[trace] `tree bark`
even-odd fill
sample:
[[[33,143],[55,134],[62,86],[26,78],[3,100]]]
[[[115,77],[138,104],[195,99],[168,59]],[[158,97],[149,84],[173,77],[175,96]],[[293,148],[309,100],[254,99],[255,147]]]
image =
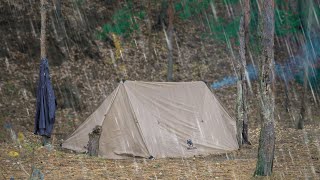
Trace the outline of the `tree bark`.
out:
[[[243,94],[242,81],[239,76],[239,75],[241,76],[239,72],[236,73],[238,73],[237,90],[237,104],[236,102],[237,110],[237,122],[236,120],[237,126],[237,139],[239,147],[243,146],[242,145],[243,139],[242,141],[243,124],[243,109]],[[237,66],[238,70],[236,71],[239,71],[239,66],[238,68]]]
[[[250,0],[244,0],[244,36],[245,42],[244,47],[245,59],[242,60],[242,76],[244,77],[243,86],[243,96],[244,94],[243,101],[244,105],[243,106],[244,110],[243,129],[242,135],[243,137],[243,143],[246,144],[252,144],[249,142],[248,129],[248,109],[247,102],[248,88],[250,80],[247,73],[246,68],[247,61],[250,57],[249,50],[249,44],[250,36],[249,32],[250,16]]]
[[[167,81],[169,81],[169,82],[173,80],[173,49],[172,45],[173,37],[173,27],[174,13],[173,4],[173,0],[168,0],[169,2],[167,3],[169,3],[167,11],[168,17],[168,22],[167,35],[168,53],[168,64],[167,77]]]
[[[255,173],[253,173],[257,176],[269,176],[272,174],[274,154],[275,144],[274,114],[274,79],[274,37],[274,0],[262,1],[262,10],[260,14],[260,18],[262,27],[261,40],[262,44],[261,55],[259,65],[259,86],[258,84],[260,102],[261,114],[261,120],[262,124],[261,127],[259,144],[258,151],[258,158]]]
[[[248,119],[247,108],[248,110],[247,103],[247,92],[248,94],[247,88],[249,79],[248,79],[246,71],[246,61],[249,57],[249,34],[250,12],[250,0],[244,0],[243,3],[244,12],[242,17],[240,21],[239,36],[239,41],[240,45],[239,50],[240,58],[238,62],[236,63],[237,65],[238,80],[237,85],[237,97],[238,95],[237,102],[237,139],[240,148],[244,144],[250,144],[249,140],[248,131]]]
[[[237,72],[237,121],[237,139],[239,147],[241,147],[243,143],[243,132],[244,116],[245,112],[244,103],[244,96],[245,98],[244,90],[244,86],[246,85],[244,80],[245,78],[243,75],[243,68],[242,64],[245,63],[245,51],[244,22],[244,18],[242,17],[240,21],[239,36],[239,41],[240,45],[239,49],[240,59],[236,62]]]
[[[47,15],[48,1],[46,0],[41,0],[41,34],[40,39],[41,55],[41,59],[44,58],[46,58],[47,54],[46,56],[46,27]]]
[[[99,141],[102,129],[102,127],[100,126],[96,126],[90,134],[89,132],[89,137],[88,148],[87,146],[88,150],[88,154],[91,156],[98,156],[99,148]]]

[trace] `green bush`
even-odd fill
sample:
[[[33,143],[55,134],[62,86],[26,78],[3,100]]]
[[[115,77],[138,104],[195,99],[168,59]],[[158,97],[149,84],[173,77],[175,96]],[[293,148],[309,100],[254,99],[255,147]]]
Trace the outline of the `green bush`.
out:
[[[184,20],[188,19],[192,17],[200,14],[210,6],[210,2],[213,0],[201,0],[203,1],[195,0],[181,0],[181,1],[174,4],[175,10],[180,18]]]
[[[296,13],[297,10],[288,9],[284,8],[288,4],[281,0],[276,0],[275,13],[275,32],[277,36],[282,36],[297,33],[301,33],[300,26],[300,18],[298,13]],[[206,18],[208,22],[206,24],[211,33],[203,35],[208,36],[224,42],[229,38],[238,38],[239,23],[240,17],[238,16],[231,20],[227,20],[219,16],[216,21],[211,13],[206,14]],[[184,20],[190,19],[201,14],[210,9],[210,3],[218,4],[213,0],[181,0],[175,3],[175,9],[177,13],[178,17]],[[256,38],[257,38],[258,14],[259,16],[257,2],[252,0],[251,7],[251,23],[250,30],[251,40],[254,42],[258,42]],[[223,0],[222,3],[231,6],[241,2],[238,0]],[[315,8],[317,16],[319,18],[320,12],[319,8]]]
[[[116,11],[114,15],[112,17],[112,22],[104,24],[102,28],[102,31],[98,33],[98,38],[101,39],[105,39],[108,34],[113,33],[119,36],[129,37],[134,31],[138,31],[139,30],[139,26],[137,22],[136,23],[136,19],[144,19],[146,15],[145,11],[142,10],[138,12],[133,12],[132,9],[132,4],[130,3],[126,3],[128,4],[124,7]]]
[[[275,8],[275,31],[276,35],[281,36],[282,36],[298,32],[300,31],[299,26],[300,28],[300,19],[298,14],[294,14],[292,11],[288,10],[282,10],[277,8],[276,10]]]

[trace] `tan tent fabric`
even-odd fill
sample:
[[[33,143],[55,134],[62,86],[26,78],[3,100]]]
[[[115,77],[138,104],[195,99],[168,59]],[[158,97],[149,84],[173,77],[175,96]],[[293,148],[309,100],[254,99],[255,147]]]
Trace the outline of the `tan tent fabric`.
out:
[[[84,152],[86,151],[86,147],[88,143],[89,138],[88,134],[92,131],[95,126],[99,125],[101,126],[105,118],[105,115],[110,108],[112,106],[110,106],[114,100],[117,93],[119,89],[119,85],[103,102],[98,109],[94,112],[78,127],[76,131],[74,131],[71,135],[62,145],[62,147],[80,152]]]
[[[102,125],[102,132],[99,144],[99,155],[111,159],[121,159],[134,156],[144,157],[153,156],[157,158],[172,157],[186,157],[203,154],[202,155],[225,152],[238,149],[238,145],[236,139],[236,127],[235,122],[221,105],[217,99],[203,82],[149,82],[127,81],[125,83],[121,83],[118,87],[86,121],[63,143],[63,147],[77,151],[83,152],[88,141],[88,135],[96,125]],[[193,148],[187,144],[187,139],[191,139],[193,143]]]

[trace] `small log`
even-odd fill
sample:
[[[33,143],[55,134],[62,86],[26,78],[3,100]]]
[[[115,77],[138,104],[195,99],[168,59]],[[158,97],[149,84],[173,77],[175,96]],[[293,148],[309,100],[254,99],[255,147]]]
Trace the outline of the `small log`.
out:
[[[100,126],[96,126],[90,134],[89,132],[89,136],[88,147],[87,145],[88,149],[88,154],[91,156],[98,156],[99,146],[99,141],[102,129],[102,127]]]

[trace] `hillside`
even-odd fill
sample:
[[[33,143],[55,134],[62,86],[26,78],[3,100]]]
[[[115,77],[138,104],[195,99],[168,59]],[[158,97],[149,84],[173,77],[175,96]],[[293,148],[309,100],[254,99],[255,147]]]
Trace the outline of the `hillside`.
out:
[[[120,80],[155,81],[166,81],[167,65],[167,44],[165,34],[161,27],[149,31],[147,15],[135,16],[134,19],[139,28],[128,35],[117,35],[118,42],[107,37],[99,38],[98,35],[107,23],[115,23],[113,17],[119,13],[119,9],[126,7],[126,1],[78,0],[63,0],[61,6],[61,16],[51,6],[48,18],[48,55],[51,77],[57,98],[58,107],[55,128],[52,139],[54,150],[40,146],[40,138],[33,135],[35,106],[36,102],[35,92],[38,78],[40,58],[40,13],[38,1],[24,1],[12,0],[0,2],[0,89],[0,165],[0,178],[8,179],[12,176],[18,179],[25,179],[31,174],[33,166],[41,171],[46,179],[211,179],[215,178],[234,179],[251,179],[255,167],[260,119],[258,115],[258,106],[255,84],[250,98],[250,137],[253,145],[229,154],[183,159],[157,159],[153,161],[140,159],[117,161],[94,158],[64,150],[59,147],[60,143],[84,121],[115,88]],[[292,106],[291,113],[286,113],[284,106],[285,100],[283,84],[279,81],[276,85],[276,101],[277,133],[275,174],[272,179],[316,178],[320,176],[319,146],[320,138],[320,115],[311,93],[308,94],[308,119],[305,130],[296,131],[294,119],[299,118],[301,88],[299,84],[293,83],[289,96]],[[209,85],[227,76],[234,75],[233,59],[238,56],[237,42],[233,37],[230,42],[231,49],[222,41],[207,35],[211,28],[206,25],[206,14],[212,14],[212,9],[208,8],[199,14],[185,19],[177,16],[174,21],[174,43],[173,48],[174,70],[174,81],[206,81]],[[232,115],[235,113],[236,86],[231,86],[213,90]],[[276,58],[280,63],[290,57],[285,42],[289,43],[293,54],[299,53],[299,46],[293,41],[286,41],[291,37],[278,37],[276,45]],[[144,2],[133,0],[130,12],[151,12],[151,24],[156,26],[162,3],[154,3],[151,9],[147,10]],[[220,1],[214,5],[218,15],[227,19],[230,9]],[[12,140],[12,132],[22,139],[18,144]],[[240,7],[233,4],[233,14],[239,15]],[[20,152],[17,157],[9,156],[10,151]],[[152,59],[149,52],[155,55]]]

